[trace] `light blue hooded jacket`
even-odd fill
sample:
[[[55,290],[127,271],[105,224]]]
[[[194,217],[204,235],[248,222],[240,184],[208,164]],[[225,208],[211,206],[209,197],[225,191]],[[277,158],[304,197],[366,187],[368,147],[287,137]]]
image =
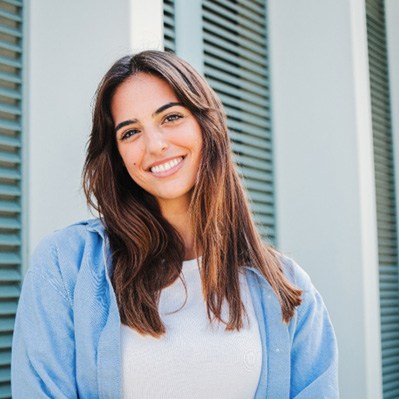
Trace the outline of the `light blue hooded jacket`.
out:
[[[102,223],[97,218],[70,226],[51,235],[42,241],[35,252],[29,269],[25,277],[16,318],[12,356],[12,399],[49,398],[61,399],[88,398],[112,399],[121,397],[120,319],[115,296],[110,280],[110,253]],[[337,349],[335,335],[325,305],[305,272],[289,258],[283,258],[285,273],[294,284],[303,290],[303,301],[289,325],[283,324],[280,305],[269,283],[254,269],[246,267],[246,274],[260,331],[262,343],[262,364],[261,373],[255,399],[335,399],[339,397],[337,378]]]

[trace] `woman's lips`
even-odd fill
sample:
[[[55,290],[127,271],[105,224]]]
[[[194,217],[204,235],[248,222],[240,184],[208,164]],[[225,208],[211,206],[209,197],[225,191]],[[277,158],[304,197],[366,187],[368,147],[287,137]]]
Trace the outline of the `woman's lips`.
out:
[[[183,155],[178,157],[174,158],[171,159],[153,166],[149,169],[152,174],[160,177],[167,176],[173,173],[179,169],[182,165],[184,159]]]

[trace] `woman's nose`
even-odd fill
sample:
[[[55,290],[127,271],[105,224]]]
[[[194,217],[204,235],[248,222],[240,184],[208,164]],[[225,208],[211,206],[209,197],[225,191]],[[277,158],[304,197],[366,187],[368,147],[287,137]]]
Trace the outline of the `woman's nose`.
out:
[[[167,149],[168,145],[166,138],[164,134],[161,130],[161,129],[153,127],[154,128],[147,129],[147,131],[145,135],[146,139],[146,147],[148,152],[153,154],[157,154],[161,153]]]

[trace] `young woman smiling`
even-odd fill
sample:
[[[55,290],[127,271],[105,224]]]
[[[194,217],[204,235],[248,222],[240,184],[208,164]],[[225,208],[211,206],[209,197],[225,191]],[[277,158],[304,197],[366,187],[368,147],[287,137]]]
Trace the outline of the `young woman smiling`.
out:
[[[232,158],[225,114],[220,101],[204,79],[187,63],[169,52],[147,51],[118,60],[105,75],[98,90],[83,177],[88,203],[99,212],[99,218],[75,224],[51,235],[42,242],[36,251],[24,282],[15,327],[12,368],[13,398],[41,397],[62,398],[258,398],[285,399],[338,398],[336,341],[326,308],[307,275],[292,261],[262,242],[255,225]]]

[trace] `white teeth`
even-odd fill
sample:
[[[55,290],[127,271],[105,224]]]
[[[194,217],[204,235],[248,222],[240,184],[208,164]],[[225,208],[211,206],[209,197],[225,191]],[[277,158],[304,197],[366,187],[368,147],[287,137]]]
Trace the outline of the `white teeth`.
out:
[[[150,169],[152,173],[157,173],[164,172],[169,170],[181,162],[183,159],[184,158],[180,157],[167,162],[160,165],[155,166]]]

